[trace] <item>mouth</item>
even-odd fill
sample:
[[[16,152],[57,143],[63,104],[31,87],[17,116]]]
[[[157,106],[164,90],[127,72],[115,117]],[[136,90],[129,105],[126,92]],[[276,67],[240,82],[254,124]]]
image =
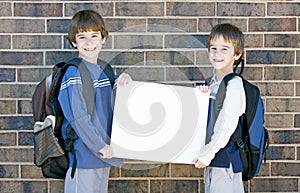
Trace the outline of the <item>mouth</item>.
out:
[[[219,62],[217,63],[222,62],[225,60],[221,59],[213,59],[214,62]]]
[[[97,49],[94,47],[92,48],[84,48],[85,51],[93,51]]]

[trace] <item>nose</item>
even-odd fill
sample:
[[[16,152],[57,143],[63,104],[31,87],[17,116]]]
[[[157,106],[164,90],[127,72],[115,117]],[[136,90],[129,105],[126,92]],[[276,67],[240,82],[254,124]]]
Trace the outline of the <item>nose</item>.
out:
[[[84,43],[88,44],[91,44],[92,42],[92,38],[88,38],[90,37],[86,38],[86,42]]]
[[[215,49],[211,50],[211,52],[214,56],[218,56],[220,54],[220,50],[218,49]]]

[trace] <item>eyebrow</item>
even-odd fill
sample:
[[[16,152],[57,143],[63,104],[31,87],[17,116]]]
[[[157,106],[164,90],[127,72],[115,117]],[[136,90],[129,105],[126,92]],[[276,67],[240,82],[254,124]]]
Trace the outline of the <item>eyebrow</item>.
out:
[[[222,43],[221,47],[229,48],[231,47],[223,44]],[[215,44],[211,44],[210,47],[215,46],[217,46]]]
[[[85,32],[81,32],[77,33],[77,35],[85,35],[87,33]],[[98,35],[100,33],[98,32],[94,32],[89,35],[96,35],[94,34]]]

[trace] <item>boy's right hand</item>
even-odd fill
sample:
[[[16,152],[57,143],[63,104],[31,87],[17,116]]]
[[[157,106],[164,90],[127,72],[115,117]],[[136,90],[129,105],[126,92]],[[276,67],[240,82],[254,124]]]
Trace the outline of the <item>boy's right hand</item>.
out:
[[[113,155],[113,151],[112,147],[106,144],[103,148],[99,151],[101,158],[106,159],[111,159]]]
[[[211,88],[209,86],[203,85],[199,85],[201,86],[196,86],[197,90],[198,89],[203,93],[210,93],[211,92]]]

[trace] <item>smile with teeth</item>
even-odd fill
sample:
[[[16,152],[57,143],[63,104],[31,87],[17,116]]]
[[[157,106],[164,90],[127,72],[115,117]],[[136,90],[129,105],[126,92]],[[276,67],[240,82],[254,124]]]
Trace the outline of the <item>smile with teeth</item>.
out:
[[[92,48],[86,48],[83,50],[88,51],[93,51],[97,48],[94,47]]]
[[[215,62],[223,62],[223,59],[214,59]]]

